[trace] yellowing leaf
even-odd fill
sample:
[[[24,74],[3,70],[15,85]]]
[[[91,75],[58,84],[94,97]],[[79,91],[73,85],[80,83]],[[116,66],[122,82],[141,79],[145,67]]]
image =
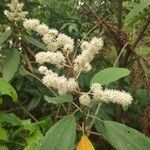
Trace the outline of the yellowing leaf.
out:
[[[92,144],[86,135],[83,135],[81,138],[81,139],[78,145],[76,150],[94,150],[94,148]]]

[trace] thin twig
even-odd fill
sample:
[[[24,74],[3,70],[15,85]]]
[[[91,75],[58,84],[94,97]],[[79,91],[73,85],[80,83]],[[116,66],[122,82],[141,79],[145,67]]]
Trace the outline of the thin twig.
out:
[[[29,69],[32,73],[34,73],[33,70],[33,68],[30,62],[30,60],[25,50],[24,49],[25,59],[28,65]]]
[[[19,110],[21,109],[19,106],[18,108],[14,108],[6,111],[7,113]]]
[[[29,111],[27,111],[21,103],[18,103],[19,105],[25,113],[29,115],[35,122],[39,122],[38,121]]]
[[[96,110],[94,114],[95,115],[91,117],[93,117],[92,122],[91,120],[91,125],[90,123],[88,130],[89,128],[88,135],[90,134],[89,130],[90,131],[92,127],[95,122],[95,120],[98,118],[96,117],[99,111],[101,104],[102,103],[99,103]],[[87,116],[91,116],[92,115],[87,114]]]
[[[100,22],[98,23],[88,31],[80,41],[78,45],[77,44],[77,49],[79,47],[84,40],[86,36],[87,36],[97,27],[102,23]]]
[[[99,121],[103,121],[103,120],[99,118],[92,115],[86,114],[86,116],[93,118]]]
[[[59,105],[56,113],[55,120],[56,121],[57,121],[57,117],[58,118],[61,106],[62,105]]]
[[[129,43],[126,43],[121,50],[116,60],[115,59],[114,67],[116,67],[116,65],[119,59],[123,53],[125,49],[128,44]]]
[[[83,112],[80,107],[73,102],[71,102],[82,114]]]
[[[89,127],[89,129],[91,129],[95,121],[95,118],[94,117],[96,117],[99,111],[101,104],[102,103],[99,103],[96,110],[94,114],[93,120],[92,121]]]
[[[36,76],[30,72],[28,71],[24,68],[29,75],[36,79],[40,82],[42,83],[41,79]],[[47,87],[51,92],[54,96],[58,96],[57,95],[52,89]]]
[[[24,144],[12,141],[9,140],[9,142],[15,144],[25,147],[25,145]]]
[[[69,115],[69,114],[64,104],[62,104],[62,106],[67,115]]]
[[[133,49],[135,49],[137,45],[141,40],[143,38],[144,34],[150,23],[150,16],[142,27],[141,31],[140,31],[136,40],[133,45]]]

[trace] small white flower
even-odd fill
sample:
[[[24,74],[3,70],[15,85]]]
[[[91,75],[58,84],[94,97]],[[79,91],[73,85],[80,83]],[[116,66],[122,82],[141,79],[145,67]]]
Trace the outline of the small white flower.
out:
[[[47,45],[54,41],[54,38],[49,34],[44,34],[42,39],[45,44]]]
[[[57,43],[60,48],[68,44],[73,45],[74,45],[74,40],[72,39],[68,36],[64,34],[59,33],[61,34],[58,35],[57,42]]]
[[[98,53],[98,51],[102,48],[103,44],[103,42],[102,38],[98,38],[94,37],[94,39],[93,37],[90,43],[91,54],[92,53],[94,53],[94,55]]]
[[[95,56],[99,51],[102,47],[103,46],[103,42],[101,38],[93,38],[90,43],[84,41],[81,45],[81,49],[83,50],[81,54],[77,56],[75,60],[74,61],[74,70],[76,73],[77,74],[82,71],[85,71],[86,72],[90,70],[91,68],[90,63],[93,59]]]
[[[63,67],[66,61],[65,58],[62,53],[58,51],[59,52],[51,52],[47,51],[49,52],[40,52],[36,54],[35,59],[36,57],[36,62],[40,64],[49,63],[56,65],[58,67]]]
[[[58,35],[58,31],[55,29],[49,29],[47,34],[48,34],[52,37],[56,37]]]
[[[19,3],[18,0],[11,0],[11,3],[7,5],[9,7],[10,11],[5,10],[4,13],[7,17],[9,20],[14,21],[24,20],[26,17],[26,16],[28,13],[29,12],[25,11],[22,10],[24,5],[23,3]]]
[[[83,51],[88,49],[90,45],[90,43],[86,41],[84,41],[80,44],[82,45],[80,46]]]
[[[45,74],[48,70],[46,66],[40,66],[38,70],[41,74]]]
[[[62,76],[58,78],[58,82],[57,86],[58,92],[60,95],[66,94],[67,92],[67,79],[63,76]]]
[[[45,24],[41,24],[37,26],[36,30],[40,35],[44,35],[48,33],[49,29],[47,25]]]
[[[93,98],[95,101],[99,101],[101,98],[102,100],[103,90],[100,84],[95,83],[93,84],[92,84],[91,88],[91,92],[93,92]]]
[[[63,76],[57,76],[59,75],[55,73],[50,70],[50,71],[48,70],[42,80],[43,84],[46,86],[50,88],[54,88],[54,89],[58,90],[58,92],[60,95],[68,93],[67,92],[67,82],[68,84],[67,78],[66,78]]]
[[[37,19],[27,19],[23,22],[23,26],[28,30],[34,30],[35,31],[37,27],[40,23],[41,22]]]
[[[102,86],[101,85],[97,83],[93,83],[91,86],[91,91],[93,92],[98,90],[102,90]]]
[[[85,72],[89,72],[92,68],[91,64],[90,63],[86,63],[83,68],[84,73]]]
[[[71,44],[68,44],[64,45],[64,46],[62,50],[64,53],[70,53],[74,51],[74,46]]]
[[[79,97],[79,100],[80,104],[85,106],[89,106],[91,102],[90,95],[89,97],[88,93],[85,93]]]
[[[70,90],[72,92],[76,90],[79,86],[75,79],[76,78],[69,78],[67,86],[69,87],[67,87],[69,92]]]

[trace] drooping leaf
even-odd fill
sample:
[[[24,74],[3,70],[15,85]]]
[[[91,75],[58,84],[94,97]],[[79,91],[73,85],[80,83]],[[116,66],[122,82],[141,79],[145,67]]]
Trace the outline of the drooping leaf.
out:
[[[6,31],[0,34],[0,45],[6,41],[11,34],[13,32],[10,30],[8,31]]]
[[[45,95],[44,97],[46,102],[47,101],[48,103],[59,104],[66,103],[67,102],[71,102],[73,100],[73,96],[68,94],[69,95],[64,95],[53,97],[49,97]]]
[[[91,83],[91,84],[94,83],[98,83],[102,85],[105,85],[118,80],[121,78],[126,76],[129,75],[130,71],[129,70],[124,68],[120,68],[110,67],[111,68],[107,68],[95,74],[96,75],[92,78]]]
[[[6,130],[0,126],[0,140],[2,140],[7,141],[8,139],[8,135]]]
[[[81,138],[81,139],[78,145],[76,150],[94,150],[94,148],[91,142],[86,135],[83,135]]]
[[[3,67],[3,79],[5,79],[7,81],[11,80],[13,77],[19,66],[20,58],[20,54],[19,56],[18,50],[14,49],[9,49],[9,55],[7,59],[6,58],[6,62]]]
[[[146,137],[141,133],[138,131],[123,124],[112,121],[105,121],[102,123],[98,122],[96,123],[96,127],[99,132],[104,135],[105,139],[117,150],[149,150],[150,148],[150,139]]]
[[[25,38],[26,41],[41,49],[47,51],[48,50],[46,46],[41,42],[36,39],[33,38],[26,35]]]
[[[59,121],[50,128],[46,134],[47,135],[43,138],[41,140],[38,144],[36,150],[48,150],[46,149],[55,150],[73,150],[74,146],[75,139],[75,135],[76,125],[74,116],[70,115],[72,116],[68,116]]]
[[[17,94],[15,90],[8,82],[1,78],[0,79],[0,95],[6,95],[10,96],[13,100],[15,102],[16,102],[18,98]]]
[[[34,109],[40,102],[41,99],[39,98],[35,98],[33,99],[31,100],[33,101],[30,101],[27,107],[27,110],[30,111]]]
[[[124,25],[126,26],[132,21],[135,16],[136,16],[147,7],[149,7],[150,3],[150,1],[148,0],[143,0],[143,1],[135,6],[129,13],[126,17],[124,21]]]
[[[0,115],[0,123],[5,123],[5,122],[9,123],[14,126],[19,126],[17,125],[21,126],[21,122],[22,122],[20,118],[19,118],[15,115],[13,113],[9,113],[1,112]]]

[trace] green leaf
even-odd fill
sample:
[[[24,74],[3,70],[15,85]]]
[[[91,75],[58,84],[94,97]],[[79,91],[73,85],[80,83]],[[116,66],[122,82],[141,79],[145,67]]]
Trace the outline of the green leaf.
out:
[[[32,123],[30,119],[26,120],[22,120],[22,123],[21,123],[23,127],[23,129],[30,131],[31,133],[35,131],[35,130],[39,127],[35,125],[37,124]]]
[[[150,139],[146,137],[141,133],[138,131],[127,126],[123,124],[112,121],[104,121],[102,124],[99,122],[96,123],[96,127],[97,129],[113,147],[117,150],[149,150],[150,148]]]
[[[8,31],[6,31],[0,34],[0,45],[6,41],[11,34],[13,32],[10,30]]]
[[[0,95],[6,95],[10,96],[13,100],[15,102],[16,102],[18,98],[17,94],[15,90],[8,82],[1,78],[0,79]]]
[[[26,41],[41,49],[47,51],[48,50],[46,46],[41,42],[36,39],[33,38],[26,35],[25,38]]]
[[[40,102],[41,98],[35,98],[33,99],[29,102],[29,103],[27,107],[27,110],[30,111],[34,109]]]
[[[7,81],[11,80],[17,70],[19,66],[20,58],[20,54],[19,56],[18,50],[14,49],[9,49],[9,55],[7,59],[6,58],[6,62],[3,67],[3,79],[5,79]]]
[[[5,122],[9,123],[14,126],[19,126],[17,125],[21,126],[22,120],[12,113],[7,113],[1,112],[0,115],[0,123],[5,123]]]
[[[150,0],[145,0],[135,6],[126,17],[124,21],[124,25],[127,26],[128,26],[128,25],[134,18],[136,16],[147,7],[150,5]]]
[[[97,116],[98,118],[102,118],[104,120],[113,120],[115,118],[116,114],[115,111],[116,113],[116,107],[115,106],[117,105],[110,103],[111,104],[103,103],[102,103],[101,107],[98,112]]]
[[[46,134],[47,135],[43,138],[41,140],[38,144],[36,150],[49,150],[47,149],[54,150],[73,150],[75,141],[75,137],[76,125],[75,119],[73,115],[69,115],[71,116],[68,116],[59,121],[50,128]]]
[[[8,139],[8,135],[6,130],[0,126],[0,140],[2,140],[7,141]]]
[[[36,130],[28,137],[27,142],[27,147],[23,150],[34,150],[38,142],[43,136],[43,135],[40,130]]]
[[[91,84],[94,83],[98,83],[102,85],[105,85],[118,80],[121,78],[126,76],[129,75],[130,71],[129,70],[124,68],[120,68],[110,67],[111,68],[107,68],[95,74],[96,75],[92,78],[91,83]]]
[[[73,96],[68,94],[69,95],[64,95],[53,97],[49,97],[45,95],[44,97],[45,101],[49,102],[47,103],[60,104],[73,101]]]
[[[40,121],[32,123],[33,124],[36,126],[40,127],[42,130],[44,134],[53,124],[52,120],[50,116],[45,116],[45,117],[40,120]]]

